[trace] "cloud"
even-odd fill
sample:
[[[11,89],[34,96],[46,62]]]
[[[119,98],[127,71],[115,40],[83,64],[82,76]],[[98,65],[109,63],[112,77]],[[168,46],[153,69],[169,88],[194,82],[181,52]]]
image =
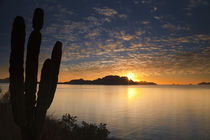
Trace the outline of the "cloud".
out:
[[[147,21],[142,21],[141,23],[145,25],[149,24],[151,22]]]
[[[141,3],[144,4],[149,4],[153,1],[151,0],[141,0]]]
[[[105,7],[103,8],[93,8],[97,13],[105,16],[113,16],[117,14],[118,12],[116,10],[109,8]]]
[[[186,27],[178,25],[174,25],[170,23],[165,23],[167,24],[163,24],[162,27],[163,28],[173,31],[177,31],[186,30],[186,31],[190,30],[190,27],[188,26],[184,26]]]
[[[188,16],[192,16],[192,10],[195,8],[202,6],[208,6],[209,4],[208,0],[189,0],[189,2],[186,9],[187,10],[187,14]]]
[[[158,16],[154,16],[153,18],[157,20],[159,20],[163,18],[164,17]]]
[[[155,13],[158,9],[158,7],[156,6],[155,7],[154,5],[153,10]]]
[[[65,20],[65,19],[70,17],[71,16],[75,14],[73,11],[68,9],[64,6],[60,4],[55,4],[57,5],[53,4],[55,5],[51,4],[52,5],[48,4],[50,5],[46,5],[47,12],[53,14],[53,17],[60,20],[60,21]],[[54,10],[57,9],[56,11]]]
[[[99,29],[95,29],[93,30],[86,35],[85,38],[89,38],[90,39],[100,36],[100,30]]]
[[[125,14],[119,14],[119,17],[124,20],[125,20],[129,17]]]
[[[120,39],[118,40],[128,41],[132,40],[135,36],[125,32],[124,30],[120,31],[114,31],[116,32],[110,31],[109,33],[109,37],[111,38]]]
[[[146,32],[142,30],[138,30],[137,32],[136,30],[136,36],[140,36],[144,34]]]
[[[126,32],[121,31],[120,34],[122,35],[118,37],[123,40],[128,41],[134,38],[133,36],[125,33]]]
[[[208,0],[190,0],[189,3],[188,7],[191,8],[195,8],[201,6],[210,4],[208,2]]]

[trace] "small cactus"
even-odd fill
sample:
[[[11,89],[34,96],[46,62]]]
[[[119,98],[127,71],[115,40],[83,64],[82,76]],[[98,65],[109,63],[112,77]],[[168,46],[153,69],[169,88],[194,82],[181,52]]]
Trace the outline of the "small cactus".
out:
[[[25,73],[25,82],[24,79],[24,57],[25,35],[26,37],[25,28],[25,23],[23,17],[18,16],[14,20],[11,38],[10,69],[9,67],[10,77],[10,81],[9,90],[11,94],[11,100],[13,116],[15,122],[21,129],[23,140],[35,140],[39,139],[41,131],[45,118],[47,110],[50,106],[53,100],[57,84],[60,65],[62,52],[62,42],[57,41],[53,49],[51,59],[45,60],[42,70],[38,94],[37,91],[37,84],[38,62],[38,58],[40,50],[41,40],[41,35],[40,31],[43,27],[43,23],[44,13],[42,9],[38,8],[34,10],[33,23],[33,29],[34,29],[30,35],[27,46],[27,51]],[[35,96],[37,92],[37,97]]]

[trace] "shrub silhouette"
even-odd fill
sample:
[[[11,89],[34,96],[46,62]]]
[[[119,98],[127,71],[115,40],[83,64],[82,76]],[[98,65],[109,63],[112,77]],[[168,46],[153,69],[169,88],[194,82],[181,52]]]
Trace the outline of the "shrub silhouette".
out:
[[[108,130],[106,127],[106,124],[104,124],[100,123],[99,125],[88,123],[84,121],[79,125],[76,116],[71,116],[70,114],[66,114],[64,115],[63,115],[61,120],[60,123],[61,124],[63,128],[62,129],[63,134],[67,136],[64,137],[69,138],[75,140],[108,140],[108,136],[110,132]]]
[[[33,30],[30,35],[27,46],[27,51],[25,71],[25,82],[24,79],[24,55],[25,35],[26,37],[25,28],[25,23],[23,17],[17,16],[14,21],[13,26],[11,38],[10,69],[9,67],[10,78],[10,82],[9,89],[13,115],[14,120],[21,129],[22,136],[23,140],[37,140],[39,137],[42,129],[46,114],[47,110],[50,106],[53,100],[57,84],[60,64],[62,52],[62,42],[57,41],[54,47],[52,52],[51,59],[48,59],[44,62],[41,73],[41,78],[39,86],[39,90],[36,97],[38,65],[38,58],[40,50],[41,39],[41,35],[40,30],[43,28],[44,12],[42,9],[38,8],[34,10],[33,23]]]

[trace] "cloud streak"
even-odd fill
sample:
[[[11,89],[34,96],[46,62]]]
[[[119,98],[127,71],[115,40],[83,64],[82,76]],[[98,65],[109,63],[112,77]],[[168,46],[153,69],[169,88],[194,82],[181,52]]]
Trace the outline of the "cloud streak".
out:
[[[103,8],[93,8],[97,13],[105,16],[113,16],[119,13],[115,10],[110,8],[105,7]]]

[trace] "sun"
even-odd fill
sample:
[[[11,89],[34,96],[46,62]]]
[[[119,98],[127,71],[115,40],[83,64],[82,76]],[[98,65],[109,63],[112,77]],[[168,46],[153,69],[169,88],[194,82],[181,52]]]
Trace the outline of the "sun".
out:
[[[130,72],[131,73],[129,73],[124,76],[128,77],[129,80],[133,80],[135,76],[134,75],[134,74]]]

